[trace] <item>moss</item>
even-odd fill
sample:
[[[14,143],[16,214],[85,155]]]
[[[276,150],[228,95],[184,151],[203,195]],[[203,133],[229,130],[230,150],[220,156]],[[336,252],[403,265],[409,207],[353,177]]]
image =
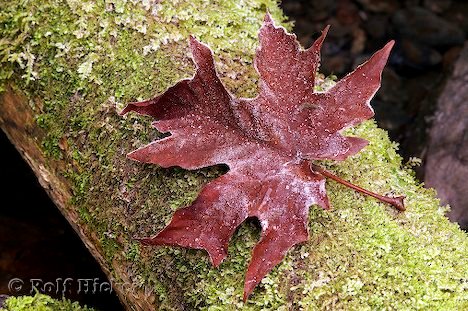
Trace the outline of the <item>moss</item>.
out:
[[[408,211],[401,213],[330,181],[326,186],[334,209],[328,213],[313,206],[310,213],[310,241],[291,250],[285,260],[266,277],[246,304],[242,303],[243,278],[252,248],[259,236],[259,227],[252,221],[239,227],[229,247],[229,258],[217,269],[212,268],[204,251],[175,248],[156,248],[140,247],[133,238],[155,234],[162,229],[176,209],[190,204],[205,183],[225,172],[225,168],[217,167],[188,172],[177,168],[164,169],[132,162],[125,158],[126,153],[162,135],[151,129],[150,120],[133,115],[120,117],[116,113],[127,101],[149,97],[165,89],[179,79],[193,75],[193,66],[189,60],[186,39],[190,33],[213,47],[219,72],[228,88],[238,96],[254,96],[257,78],[252,63],[258,29],[267,8],[278,22],[284,19],[274,0],[234,1],[143,1],[109,0],[99,2],[70,0],[16,1],[0,0],[0,84],[13,83],[28,96],[38,125],[46,134],[41,143],[50,165],[58,164],[58,173],[65,176],[73,189],[72,207],[79,213],[82,226],[101,249],[115,280],[123,280],[118,271],[124,271],[134,286],[157,294],[160,309],[262,310],[315,309],[460,309],[468,300],[467,241],[465,234],[443,216],[446,209],[439,206],[432,190],[425,189],[415,180],[413,172],[401,166],[401,161],[387,135],[371,121],[349,130],[349,134],[366,138],[372,143],[357,155],[341,163],[327,162],[321,163],[340,176],[379,193],[392,192],[407,195]],[[334,81],[321,77],[320,89],[329,87]]]
[[[6,300],[3,308],[0,308],[0,310],[9,311],[76,311],[91,311],[95,309],[86,307],[82,307],[76,302],[72,302],[66,299],[58,300],[53,299],[49,296],[37,293],[37,294],[33,296],[29,296],[11,297]]]
[[[107,234],[111,236],[104,237],[100,239],[102,249],[105,257],[110,263],[114,258],[114,257],[119,250],[121,250],[121,248],[117,241],[116,242],[115,237],[112,233],[106,232],[98,232],[102,235]]]
[[[138,261],[140,258],[140,244],[136,242],[132,242],[134,243],[129,243],[126,245],[128,248],[126,251],[126,259],[130,261]]]

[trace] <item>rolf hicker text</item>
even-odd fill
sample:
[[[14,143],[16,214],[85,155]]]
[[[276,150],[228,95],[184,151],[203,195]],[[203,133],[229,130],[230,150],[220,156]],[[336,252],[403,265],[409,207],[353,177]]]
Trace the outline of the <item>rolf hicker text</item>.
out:
[[[54,280],[34,279],[33,278],[26,280],[18,278],[14,278],[9,281],[8,287],[11,294],[28,293],[33,294],[37,292],[50,295],[63,295],[72,293],[83,294],[112,293],[113,291],[112,282],[98,278],[81,278],[77,279],[71,278],[58,278]]]

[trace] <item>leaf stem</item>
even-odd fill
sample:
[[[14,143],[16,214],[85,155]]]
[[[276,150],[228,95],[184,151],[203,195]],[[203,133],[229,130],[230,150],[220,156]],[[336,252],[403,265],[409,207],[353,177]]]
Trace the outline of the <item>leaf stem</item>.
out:
[[[400,211],[405,211],[406,209],[404,205],[404,200],[405,196],[391,197],[387,196],[383,196],[362,188],[351,183],[345,180],[344,180],[319,166],[312,163],[310,163],[311,170],[331,179],[335,180],[335,181],[353,189],[364,194],[371,196],[381,201],[389,204],[393,206]]]

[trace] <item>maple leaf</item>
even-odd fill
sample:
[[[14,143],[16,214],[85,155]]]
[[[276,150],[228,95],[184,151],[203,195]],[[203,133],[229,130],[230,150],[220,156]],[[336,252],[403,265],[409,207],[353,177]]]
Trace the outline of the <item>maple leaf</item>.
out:
[[[121,114],[131,111],[155,117],[154,127],[162,132],[171,132],[170,136],[153,142],[129,154],[129,158],[146,163],[153,163],[165,167],[177,166],[191,170],[219,164],[228,164],[229,172],[205,185],[192,205],[176,211],[169,225],[155,236],[141,240],[144,244],[159,245],[173,245],[206,250],[213,265],[217,266],[226,258],[229,240],[239,225],[250,216],[258,218],[262,228],[261,238],[254,248],[245,278],[244,301],[265,275],[280,262],[291,247],[308,239],[308,210],[315,203],[328,210],[329,204],[325,189],[325,173],[314,165],[310,166],[309,161],[322,159],[343,160],[361,150],[368,142],[362,138],[342,136],[339,131],[371,118],[374,114],[369,102],[380,86],[381,74],[393,45],[392,40],[366,62],[326,92],[314,92],[314,79],[319,66],[321,46],[328,30],[328,26],[308,50],[302,50],[294,35],[287,33],[284,28],[275,26],[268,13],[259,32],[260,45],[256,52],[255,67],[260,76],[260,88],[258,96],[252,99],[237,98],[227,91],[217,75],[211,50],[194,38],[190,37],[190,46],[197,69],[193,78],[182,80],[163,93],[150,100],[128,104]]]

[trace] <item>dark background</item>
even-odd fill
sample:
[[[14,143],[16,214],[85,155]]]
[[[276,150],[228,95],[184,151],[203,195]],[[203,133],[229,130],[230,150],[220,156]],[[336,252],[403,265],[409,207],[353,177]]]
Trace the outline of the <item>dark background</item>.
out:
[[[388,130],[392,139],[401,143],[400,153],[407,159],[413,156],[424,159],[427,134],[437,97],[465,40],[468,29],[468,5],[467,1],[429,0],[422,1],[362,0],[331,1],[321,0],[311,1],[287,0],[281,4],[287,16],[296,21],[294,31],[303,45],[308,47],[328,23],[332,26],[323,47],[321,72],[341,77],[362,62],[391,39],[396,39],[396,44],[384,74],[383,86],[372,103],[380,126]],[[71,278],[75,280],[65,297],[104,310],[122,310],[114,293],[77,293],[77,280],[89,278],[103,282],[107,279],[80,240],[38,183],[36,178],[4,135],[0,131],[1,169],[0,187],[3,205],[0,209],[0,294],[9,294],[8,283],[13,278],[24,279],[24,289],[17,294],[29,294],[29,278],[40,278],[47,282],[54,282],[58,278]],[[424,165],[416,169],[420,178],[424,177]],[[48,292],[51,296],[60,297],[61,293]]]
[[[426,150],[428,128],[431,122],[437,99],[447,77],[450,73],[464,43],[468,28],[468,1],[434,0],[402,0],[342,0],[338,1],[320,0],[308,1],[288,0],[283,2],[284,12],[296,22],[294,31],[303,45],[308,47],[326,25],[332,25],[322,48],[322,59],[320,71],[326,74],[336,74],[339,78],[345,75],[393,38],[396,42],[383,75],[383,85],[372,102],[379,126],[388,130],[391,139],[400,143],[400,152],[405,158],[416,157],[424,159]],[[423,180],[424,168],[417,169],[419,179]]]
[[[1,130],[0,133],[0,148],[2,155],[0,186],[2,196],[0,212],[0,294],[31,295],[30,279],[42,279],[44,283],[49,282],[55,283],[57,278],[70,278],[74,280],[70,283],[65,297],[102,310],[123,310],[116,296],[105,292],[91,293],[92,289],[86,293],[83,286],[82,294],[78,293],[79,279],[99,279],[100,283],[108,281],[99,266],[66,220],[52,202],[39,184],[34,174]],[[24,280],[23,290],[11,294],[8,287],[9,281],[15,278]],[[63,288],[55,286],[44,292],[54,297],[61,297]]]

